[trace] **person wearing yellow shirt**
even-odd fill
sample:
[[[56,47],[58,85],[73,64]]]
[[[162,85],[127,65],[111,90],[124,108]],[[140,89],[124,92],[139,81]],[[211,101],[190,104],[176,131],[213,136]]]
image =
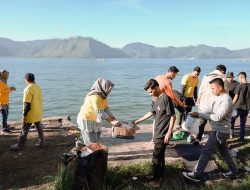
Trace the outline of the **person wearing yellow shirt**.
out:
[[[2,129],[1,133],[9,133],[11,132],[9,128],[7,123],[9,112],[9,98],[10,92],[14,91],[17,89],[14,87],[10,87],[7,85],[7,81],[9,76],[9,72],[5,70],[4,70],[0,72],[0,109],[2,116]]]
[[[184,112],[182,113],[177,111],[176,114],[176,122],[177,128],[181,126],[182,120],[186,119],[188,113],[191,112],[192,108],[195,104],[195,101],[197,101],[197,91],[199,82],[199,78],[198,77],[201,71],[201,68],[198,66],[196,66],[191,73],[189,73],[183,76],[181,83],[181,89],[180,91],[181,93],[184,97],[185,101],[188,106],[185,106],[184,108]]]
[[[81,130],[81,136],[82,140],[85,145],[89,145],[91,143],[96,143],[100,142],[101,129],[102,123],[103,120],[107,120],[109,122],[114,126],[118,126],[121,124],[120,121],[116,120],[116,119],[111,112],[108,105],[107,97],[111,91],[114,85],[112,82],[103,78],[98,78],[93,85],[86,96],[83,104],[80,109],[77,119],[78,128]]]
[[[45,141],[43,127],[41,123],[42,117],[42,91],[40,87],[35,83],[35,78],[34,74],[28,72],[25,76],[25,82],[27,86],[24,90],[23,101],[23,123],[19,139],[17,144],[12,145],[10,148],[12,150],[16,150],[24,147],[30,127],[34,123],[38,132],[39,139],[39,143],[36,144],[36,146],[43,147],[45,146]]]

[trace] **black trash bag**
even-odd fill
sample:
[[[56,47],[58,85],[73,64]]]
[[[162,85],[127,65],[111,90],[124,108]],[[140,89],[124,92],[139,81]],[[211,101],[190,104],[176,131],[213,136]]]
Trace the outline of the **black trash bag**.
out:
[[[103,150],[99,150],[92,153],[85,157],[81,157],[81,156],[80,152],[78,155],[70,154],[64,154],[64,162],[65,166],[73,170],[74,176],[73,186],[72,189],[75,190],[95,190],[104,189],[105,185],[107,168],[107,155],[108,155],[107,151]]]

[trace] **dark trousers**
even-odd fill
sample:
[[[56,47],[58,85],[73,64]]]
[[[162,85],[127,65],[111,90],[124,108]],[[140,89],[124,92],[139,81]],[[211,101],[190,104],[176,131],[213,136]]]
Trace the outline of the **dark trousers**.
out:
[[[7,104],[6,106],[2,107],[1,111],[2,117],[2,125],[3,129],[7,129],[8,128],[7,119],[8,121],[9,108]]]
[[[244,140],[245,132],[245,128],[247,120],[247,118],[249,111],[247,110],[238,109],[236,110],[237,114],[231,117],[231,130],[234,131],[235,122],[238,117],[240,117],[240,140]]]
[[[183,120],[185,121],[188,114],[189,113],[192,111],[192,107],[196,105],[195,104],[193,97],[185,97],[185,102],[188,106],[189,107],[184,107],[184,116]]]
[[[199,123],[200,121],[199,128],[199,133],[198,133],[196,138],[197,138],[200,142],[204,133],[205,126],[207,122],[208,121],[201,118],[199,118]]]
[[[21,130],[20,136],[18,141],[18,145],[21,147],[24,146],[24,145],[26,141],[29,130],[32,124],[33,123],[24,123]],[[38,132],[39,141],[40,145],[44,145],[45,141],[44,137],[43,126],[42,126],[40,121],[34,123]]]
[[[237,172],[237,168],[233,160],[228,148],[227,141],[229,134],[216,131],[211,131],[213,132],[210,132],[208,140],[202,149],[201,154],[197,163],[195,167],[193,172],[196,177],[203,177],[204,171],[208,163],[208,162],[211,158],[212,154],[216,153],[216,150],[219,150],[220,153],[223,158],[226,162],[227,166],[229,170],[235,173]]]
[[[185,107],[184,110],[185,108],[183,119],[183,121],[185,121],[187,117],[188,113],[190,113],[192,111],[192,107]]]
[[[152,157],[153,169],[153,179],[158,179],[164,176],[165,164],[165,156],[166,144],[164,144],[164,140],[163,139],[161,140],[156,140],[158,141],[154,144],[153,159]]]
[[[192,99],[194,98],[186,97],[185,100],[186,103],[189,103],[187,104],[191,106],[185,107],[176,106],[176,125],[181,126],[182,122],[186,120],[188,113],[190,113],[192,110],[192,106],[196,105],[195,104],[194,100]]]

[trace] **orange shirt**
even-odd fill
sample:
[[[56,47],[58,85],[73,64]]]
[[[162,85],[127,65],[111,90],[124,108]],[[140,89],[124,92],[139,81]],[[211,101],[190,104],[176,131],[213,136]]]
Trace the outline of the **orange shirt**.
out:
[[[162,92],[166,94],[176,103],[181,106],[183,106],[183,104],[174,94],[171,81],[165,76],[167,75],[159,75],[155,77],[155,79],[159,84],[159,86]]]
[[[9,99],[10,89],[6,84],[1,81],[0,82],[0,104],[7,104],[9,103]]]

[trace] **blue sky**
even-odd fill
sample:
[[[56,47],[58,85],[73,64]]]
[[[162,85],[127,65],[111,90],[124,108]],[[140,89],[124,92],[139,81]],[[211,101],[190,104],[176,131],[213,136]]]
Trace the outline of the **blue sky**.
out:
[[[11,39],[20,41],[40,39],[61,38],[66,38],[74,36],[92,37],[113,47],[122,47],[128,43],[135,42],[141,42],[160,47],[174,46],[178,47],[183,46],[203,44],[214,46],[222,46],[231,49],[235,49],[250,48],[250,0],[0,0],[0,37],[6,37]]]

